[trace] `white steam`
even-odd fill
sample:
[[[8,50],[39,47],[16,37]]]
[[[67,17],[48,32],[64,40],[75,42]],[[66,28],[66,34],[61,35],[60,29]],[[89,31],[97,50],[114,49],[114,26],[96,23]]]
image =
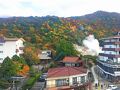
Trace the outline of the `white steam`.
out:
[[[83,40],[83,44],[88,50],[90,52],[94,53],[94,55],[98,55],[101,51],[101,49],[99,45],[99,43],[97,39],[95,39],[94,35],[90,35],[88,36]]]

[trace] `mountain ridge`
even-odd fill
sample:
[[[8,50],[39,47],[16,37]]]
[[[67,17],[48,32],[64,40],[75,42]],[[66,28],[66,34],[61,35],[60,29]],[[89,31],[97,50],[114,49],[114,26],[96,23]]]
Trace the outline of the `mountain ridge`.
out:
[[[37,17],[39,16],[32,17],[34,16],[26,17],[12,17],[4,18],[0,18],[0,31],[4,30],[2,29],[7,29],[9,31],[8,34],[13,36],[17,36],[14,34],[13,35],[13,31],[15,31],[19,30],[22,34],[27,34],[28,31],[29,33],[30,27],[32,27],[37,31],[41,30],[41,29],[45,24],[46,26],[45,28],[49,30],[50,28],[53,29],[55,28],[59,30],[59,27],[67,27],[63,30],[69,29],[67,30],[74,30],[72,31],[83,29],[84,27],[84,30],[80,32],[83,33],[87,31],[88,32],[95,34],[96,37],[99,38],[109,36],[114,34],[114,32],[120,31],[120,13],[112,12],[100,11],[98,11],[96,12],[82,16],[68,17],[67,18],[54,16],[49,16]],[[15,33],[19,34],[18,32]],[[54,25],[57,24],[57,26]],[[14,29],[18,29],[16,30]],[[41,31],[40,32],[41,34]]]

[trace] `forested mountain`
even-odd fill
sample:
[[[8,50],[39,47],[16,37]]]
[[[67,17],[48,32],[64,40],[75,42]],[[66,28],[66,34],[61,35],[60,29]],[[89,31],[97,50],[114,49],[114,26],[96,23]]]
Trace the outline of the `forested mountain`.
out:
[[[113,35],[116,31],[120,31],[120,14],[118,13],[113,13],[101,11],[97,11],[97,12],[83,16],[69,17],[68,18],[53,16],[37,17],[14,17],[4,18],[0,18],[0,33],[8,37],[23,37],[27,42],[31,43],[37,47],[42,49],[47,48],[58,48],[56,47],[59,42],[61,42],[61,38],[64,41],[68,41],[74,43],[82,44],[82,39],[86,37],[87,34],[91,33],[95,35],[98,39],[108,36]]]

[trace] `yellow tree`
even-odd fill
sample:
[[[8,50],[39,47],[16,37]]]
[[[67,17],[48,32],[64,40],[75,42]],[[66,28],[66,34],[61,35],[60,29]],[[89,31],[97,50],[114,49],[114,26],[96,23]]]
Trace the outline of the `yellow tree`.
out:
[[[39,63],[39,59],[37,49],[36,48],[32,46],[27,46],[29,47],[25,47],[24,52],[24,57],[26,60],[26,61],[28,64],[30,66],[34,64],[35,64]]]

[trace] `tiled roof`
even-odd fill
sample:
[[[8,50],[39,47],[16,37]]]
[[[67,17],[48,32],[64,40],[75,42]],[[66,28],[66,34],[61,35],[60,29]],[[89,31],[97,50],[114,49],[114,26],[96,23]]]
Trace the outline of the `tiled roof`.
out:
[[[16,41],[20,38],[8,38],[4,37],[4,40],[7,41]]]
[[[0,42],[11,41],[16,41],[20,39],[20,40],[25,41],[23,38],[7,38],[3,36],[0,36]]]
[[[53,68],[48,70],[48,78],[61,77],[69,76],[82,74],[86,74],[87,73],[87,69],[80,67],[60,67],[58,68]]]
[[[76,62],[80,61],[80,58],[78,57],[70,57],[66,56],[65,58],[64,56],[63,62]]]

